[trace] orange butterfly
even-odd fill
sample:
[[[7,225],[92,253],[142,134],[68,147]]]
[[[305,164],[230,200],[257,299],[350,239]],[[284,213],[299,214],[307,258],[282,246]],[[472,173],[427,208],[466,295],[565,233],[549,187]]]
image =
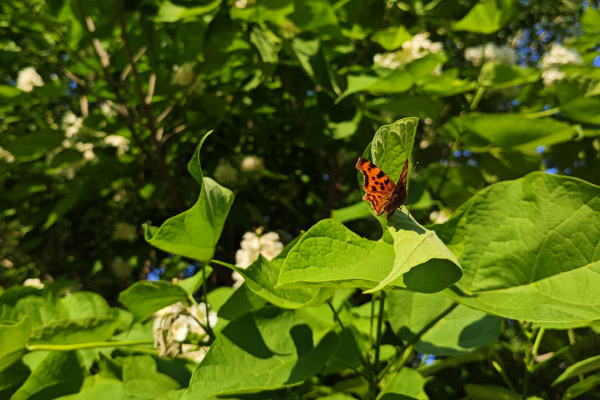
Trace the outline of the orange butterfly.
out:
[[[371,204],[377,216],[385,212],[388,220],[392,216],[397,208],[405,203],[407,196],[407,174],[408,158],[405,162],[398,182],[395,184],[381,169],[365,158],[359,157],[356,167],[363,175],[364,179],[363,188],[366,193],[362,200],[368,200]]]

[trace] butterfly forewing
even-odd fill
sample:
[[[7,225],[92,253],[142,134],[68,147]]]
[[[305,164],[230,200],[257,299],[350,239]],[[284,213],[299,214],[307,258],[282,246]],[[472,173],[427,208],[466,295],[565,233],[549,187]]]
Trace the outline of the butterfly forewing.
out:
[[[370,202],[377,215],[382,214],[389,198],[392,194],[396,186],[389,177],[381,169],[365,158],[359,157],[356,167],[362,174],[364,179],[363,186],[365,193],[363,199]]]
[[[388,219],[394,214],[395,210],[405,202],[407,197],[407,174],[408,160],[405,161],[400,177],[395,185],[389,177],[378,167],[369,160],[359,157],[356,167],[363,175],[364,180],[363,184],[363,188],[365,192],[363,199],[370,202],[375,212],[378,216],[385,212]]]

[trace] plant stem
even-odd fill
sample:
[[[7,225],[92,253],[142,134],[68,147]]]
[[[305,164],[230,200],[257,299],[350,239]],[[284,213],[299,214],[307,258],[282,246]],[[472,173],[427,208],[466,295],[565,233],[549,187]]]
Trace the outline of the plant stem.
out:
[[[379,365],[380,351],[382,334],[383,320],[385,305],[385,293],[382,289],[380,296],[379,303],[379,311],[377,323],[376,338],[375,349],[374,370],[374,374],[377,375]]]
[[[472,111],[476,109],[482,97],[485,92],[485,88],[481,87],[479,87],[470,105],[470,110],[472,110]]]
[[[557,107],[546,110],[529,114],[526,115],[527,118],[532,118],[532,119],[549,116],[553,115],[560,112],[561,111],[560,107]]]
[[[56,345],[58,344],[50,344],[28,345],[27,348],[30,351],[44,350],[55,351],[70,351],[74,350],[91,348],[100,347],[111,347],[128,346],[148,344],[153,344],[153,340],[137,340],[139,341],[105,342],[93,342],[74,344]]]
[[[578,342],[573,343],[560,349],[556,351],[549,357],[543,361],[537,364],[532,367],[532,372],[534,372],[541,367],[547,365],[549,361],[554,359],[559,356],[567,352],[573,348],[584,344],[591,341],[596,340],[600,337],[600,333],[596,333],[587,337],[583,339]]]

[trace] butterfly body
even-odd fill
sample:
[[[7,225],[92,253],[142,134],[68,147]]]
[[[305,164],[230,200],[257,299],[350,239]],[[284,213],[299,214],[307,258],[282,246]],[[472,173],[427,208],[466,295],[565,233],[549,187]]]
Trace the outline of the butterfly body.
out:
[[[378,216],[385,212],[388,219],[392,216],[397,208],[405,203],[407,196],[407,174],[408,160],[405,161],[399,180],[396,184],[378,167],[370,161],[364,158],[359,157],[356,167],[363,175],[364,180],[363,187],[365,194],[362,200],[368,200],[371,204],[375,212]]]

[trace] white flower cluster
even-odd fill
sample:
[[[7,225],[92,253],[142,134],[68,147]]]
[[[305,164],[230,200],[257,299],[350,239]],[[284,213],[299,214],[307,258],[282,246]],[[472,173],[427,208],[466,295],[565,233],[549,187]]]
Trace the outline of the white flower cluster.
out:
[[[31,279],[26,279],[23,284],[23,286],[28,287],[32,287],[40,289],[44,289],[44,285],[39,278],[33,278]]]
[[[235,0],[234,2],[234,6],[237,8],[243,9],[247,7],[249,5],[253,5],[255,2],[255,0]]]
[[[557,43],[553,43],[549,51],[541,58],[542,77],[543,81],[546,86],[553,84],[554,82],[563,78],[564,74],[558,67],[558,66],[567,64],[580,65],[584,63],[580,55],[576,50],[565,47]]]
[[[433,42],[429,40],[429,34],[425,32],[416,35],[410,40],[402,44],[402,49],[392,52],[381,54],[376,54],[374,57],[374,63],[384,68],[395,69],[407,64],[414,60],[425,57],[427,54],[440,52],[443,50],[443,46],[441,42]]]
[[[31,92],[34,87],[39,87],[44,86],[44,82],[42,78],[36,71],[33,67],[27,67],[19,71],[16,83],[16,87],[21,90],[25,92]]]
[[[183,86],[187,86],[191,84],[194,80],[195,75],[193,70],[194,68],[194,63],[188,62],[180,66],[176,65],[173,66],[174,75],[173,75],[171,83],[175,85]],[[198,94],[202,94],[205,87],[205,84],[197,77],[190,91],[196,92]]]
[[[103,115],[107,117],[114,117],[118,115],[117,111],[115,110],[113,102],[109,100],[106,101],[100,104],[100,110]]]
[[[129,141],[125,137],[118,135],[109,135],[104,138],[104,143],[108,146],[117,147],[117,155],[122,155],[126,153],[129,149]]]
[[[1,147],[0,148],[0,160],[3,160],[9,163],[13,162],[15,159],[13,155],[8,151]]]
[[[514,48],[505,45],[499,46],[494,43],[486,43],[488,44],[466,48],[464,54],[465,58],[475,66],[479,66],[484,62],[495,62],[510,65],[515,65],[517,60],[517,54]]]
[[[187,308],[183,303],[179,302],[158,311],[154,314],[153,330],[154,336],[154,347],[160,350],[160,356],[183,357],[191,359],[197,362],[202,361],[207,351],[207,347],[184,343],[189,333],[201,337],[203,341],[208,340],[208,336],[201,324],[213,327],[217,324],[217,314],[211,310],[206,317],[205,311],[199,306],[195,305]]]
[[[242,161],[241,166],[242,171],[247,172],[254,172],[259,171],[262,167],[262,160],[258,157],[254,155],[250,155],[245,157]]]
[[[83,122],[83,118],[76,116],[72,111],[67,111],[63,117],[61,126],[65,133],[66,138],[62,143],[63,148],[70,148],[74,146],[76,149],[82,153],[85,160],[94,160],[96,157],[93,151],[94,144],[83,142],[79,140],[79,134],[84,129]]]
[[[248,268],[260,255],[264,256],[267,260],[271,260],[277,256],[283,249],[283,245],[280,241],[279,235],[275,232],[269,232],[263,235],[260,234],[262,230],[258,230],[258,232],[246,232],[243,236],[240,247],[242,247],[235,253],[236,262],[236,266],[243,269]],[[236,288],[242,285],[244,279],[238,272],[233,272],[232,276],[235,282],[233,287]]]

